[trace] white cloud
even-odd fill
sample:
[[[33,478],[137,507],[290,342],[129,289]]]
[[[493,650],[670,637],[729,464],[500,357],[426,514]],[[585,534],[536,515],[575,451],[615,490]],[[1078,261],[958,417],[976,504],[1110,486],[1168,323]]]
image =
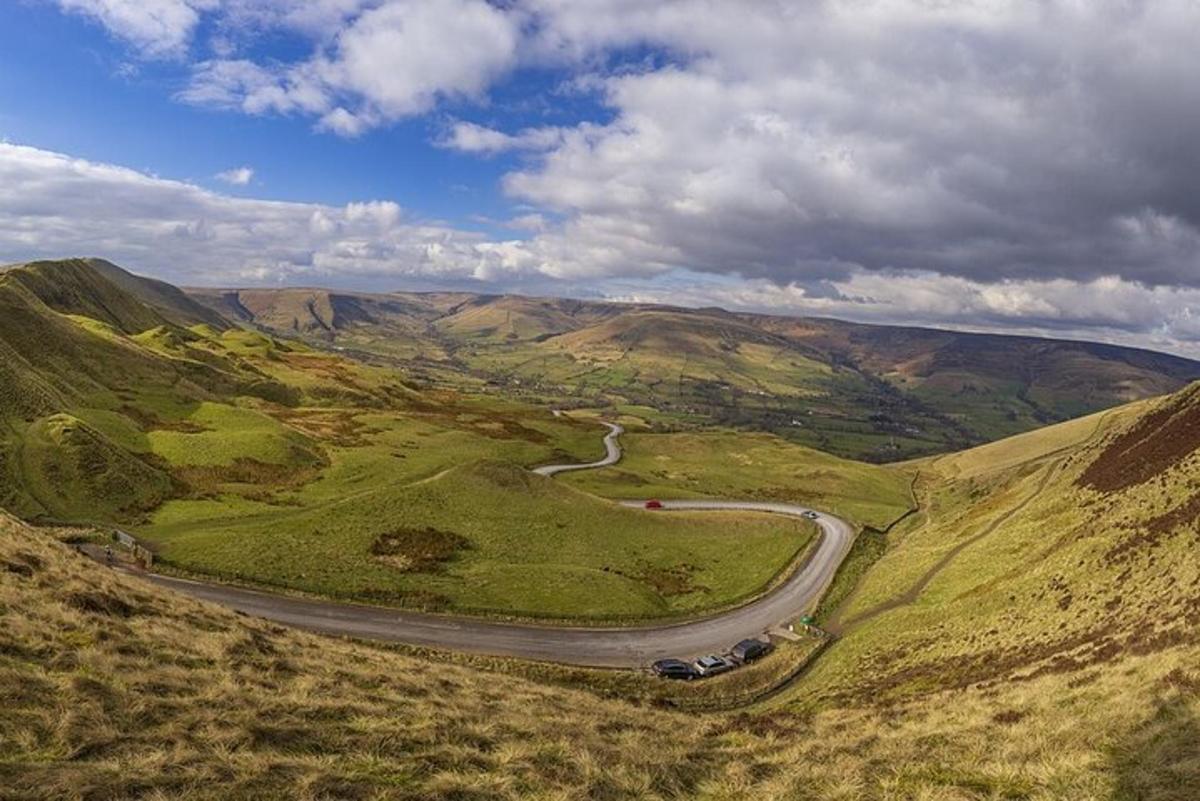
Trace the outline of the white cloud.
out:
[[[765,279],[736,280],[674,270],[667,265],[679,255],[647,245],[646,230],[609,229],[597,221],[585,235],[559,232],[529,240],[497,240],[409,217],[394,201],[373,200],[337,206],[232,197],[186,183],[25,146],[0,143],[0,184],[17,190],[0,194],[0,262],[78,255],[99,255],[143,272],[183,284],[318,284],[384,290],[418,279],[435,285],[461,281],[484,282],[494,289],[591,295],[683,305],[712,305],[788,314],[816,314],[872,322],[904,323],[1075,336],[1167,349],[1200,358],[1200,289],[1144,285],[1111,275],[1081,282],[1063,278],[984,281],[927,272],[880,272],[843,265],[841,279],[780,285]],[[514,227],[545,229],[547,220],[533,212],[510,221]],[[634,273],[620,262],[632,253],[640,269]]]
[[[490,155],[513,150],[532,151],[547,151],[563,143],[564,130],[556,127],[527,128],[515,134],[509,134],[495,129],[464,121],[456,121],[437,143],[441,147],[467,153]]]
[[[241,166],[220,172],[216,174],[215,178],[222,182],[237,186],[247,186],[253,178],[255,172],[253,168],[246,166]]]
[[[716,273],[769,278],[782,283],[840,277],[853,270],[926,270],[984,280],[1058,276],[1088,280],[1108,274],[1150,283],[1200,285],[1200,209],[1190,179],[1200,167],[1200,85],[1186,78],[1200,70],[1200,53],[1182,32],[1200,24],[1200,6],[1171,0],[1153,4],[1000,3],[942,4],[849,0],[812,4],[696,1],[570,3],[534,0],[543,20],[531,49],[569,62],[636,45],[659,46],[674,55],[667,65],[593,77],[616,118],[609,124],[574,128],[543,158],[506,177],[505,187],[517,200],[559,212],[567,221],[553,249],[583,253],[599,242],[606,269],[634,273],[675,265]],[[513,144],[497,132],[475,137],[482,153]],[[660,266],[638,261],[647,249],[664,255]],[[625,232],[626,246],[616,244],[613,232]]]
[[[193,184],[159,178],[125,168],[73,158],[63,154],[18,145],[0,144],[0,185],[20,190],[0,193],[0,262],[69,255],[98,255],[175,282],[209,284],[302,282],[344,284],[357,282],[381,288],[403,278],[425,277],[445,281],[496,277],[527,268],[475,234],[406,217],[399,205],[389,201],[354,202],[343,207],[239,198],[208,191]]]
[[[203,11],[215,9],[220,0],[57,0],[59,6],[65,10],[85,15],[102,24],[114,34],[128,41],[148,56],[161,56],[178,55],[186,48]]]
[[[296,224],[311,260],[333,271],[399,270],[406,261],[500,282],[522,276],[600,286],[625,279],[659,285],[685,268],[722,287],[739,283],[764,304],[773,294],[801,308],[864,318],[1071,330],[1084,325],[1172,342],[1194,337],[1200,270],[1200,81],[1200,51],[1194,44],[1200,8],[1193,0],[1120,3],[884,0],[828,0],[818,3],[724,0],[315,0],[112,0],[59,0],[63,7],[88,14],[150,54],[185,50],[204,12],[231,42],[223,57],[196,63],[182,101],[250,113],[301,115],[322,129],[347,137],[454,102],[486,105],[489,87],[521,67],[559,69],[563,84],[594,92],[605,107],[602,122],[506,129],[453,121],[435,143],[480,157],[515,150],[527,156],[502,185],[521,208],[531,239],[491,242],[450,230],[391,221],[383,228],[358,212],[296,203],[285,223],[262,224],[265,206],[233,207],[232,199],[210,196],[204,214],[183,215],[173,230],[226,247],[212,258],[238,264],[255,258],[248,230],[285,252]],[[259,62],[237,57],[237,22],[253,29],[280,27],[303,32],[312,46],[295,62]],[[146,242],[146,231],[115,218],[95,230],[100,242]],[[0,242],[51,241],[20,216]]]
[[[384,122],[426,112],[443,98],[480,98],[494,80],[515,66],[521,19],[482,0],[400,0],[370,8],[346,23],[329,43],[309,60],[287,65],[264,66],[244,59],[215,59],[198,64],[190,85],[176,96],[187,103],[239,109],[248,113],[304,113],[318,116],[318,128],[351,137]]]

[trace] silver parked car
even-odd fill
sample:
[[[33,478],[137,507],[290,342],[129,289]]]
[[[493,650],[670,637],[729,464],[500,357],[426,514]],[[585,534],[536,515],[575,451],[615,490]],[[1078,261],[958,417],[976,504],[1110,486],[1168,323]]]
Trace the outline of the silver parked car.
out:
[[[738,664],[727,657],[715,655],[708,655],[696,660],[695,665],[697,672],[704,677],[714,676],[735,668]]]

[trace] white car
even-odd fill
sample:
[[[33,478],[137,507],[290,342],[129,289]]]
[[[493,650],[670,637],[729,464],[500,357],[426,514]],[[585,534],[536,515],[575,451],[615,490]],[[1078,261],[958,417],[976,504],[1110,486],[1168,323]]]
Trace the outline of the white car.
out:
[[[809,510],[802,513],[802,517],[811,520],[815,520],[819,517],[818,513],[814,511]]]

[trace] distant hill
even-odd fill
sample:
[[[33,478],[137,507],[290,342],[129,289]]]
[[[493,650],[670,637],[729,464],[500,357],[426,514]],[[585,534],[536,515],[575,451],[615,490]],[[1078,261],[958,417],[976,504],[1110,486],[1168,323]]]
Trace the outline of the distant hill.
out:
[[[139,277],[101,259],[71,259],[12,266],[0,271],[0,354],[8,355],[0,366],[0,405],[25,418],[65,410],[104,389],[177,385],[182,377],[200,390],[223,395],[257,384],[250,394],[277,392],[263,370],[214,341],[247,328],[398,367],[412,386],[483,389],[546,406],[615,407],[663,431],[718,426],[770,432],[842,456],[884,462],[968,447],[1131,401],[1175,391],[1200,375],[1200,363],[1176,356],[1103,344],[727,312],[719,310],[468,293],[360,293],[315,289],[179,289],[163,282]]]
[[[482,377],[505,390],[550,403],[624,404],[662,426],[726,425],[771,431],[836,454],[884,462],[965,447],[1139,399],[1174,391],[1200,375],[1200,362],[1139,349],[1093,343],[728,312],[723,310],[461,293],[409,293],[371,294],[285,289],[281,290],[191,290],[193,297],[216,311],[264,329]]]
[[[85,265],[101,275],[114,285],[156,311],[176,325],[187,326],[206,324],[218,330],[226,330],[231,326],[227,319],[207,306],[196,301],[182,290],[166,282],[133,274],[103,259],[90,258],[81,260]]]

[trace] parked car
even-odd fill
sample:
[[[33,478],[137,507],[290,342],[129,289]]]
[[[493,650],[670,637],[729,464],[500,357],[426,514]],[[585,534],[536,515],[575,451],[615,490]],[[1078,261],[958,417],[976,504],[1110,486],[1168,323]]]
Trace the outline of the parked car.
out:
[[[710,655],[699,658],[695,663],[696,670],[700,676],[709,677],[734,669],[737,665],[733,660],[722,656],[714,655]]]
[[[802,513],[802,517],[812,520],[816,520],[819,516],[817,512],[809,510]]]
[[[696,678],[698,674],[693,665],[681,660],[668,658],[656,661],[651,667],[653,673],[658,677],[685,680],[690,680]]]
[[[646,509],[662,509],[663,505],[661,501],[655,499],[651,499],[646,501],[644,505]]]
[[[731,650],[731,656],[740,662],[750,662],[762,657],[769,653],[772,648],[770,643],[755,639],[746,639],[736,644]]]

